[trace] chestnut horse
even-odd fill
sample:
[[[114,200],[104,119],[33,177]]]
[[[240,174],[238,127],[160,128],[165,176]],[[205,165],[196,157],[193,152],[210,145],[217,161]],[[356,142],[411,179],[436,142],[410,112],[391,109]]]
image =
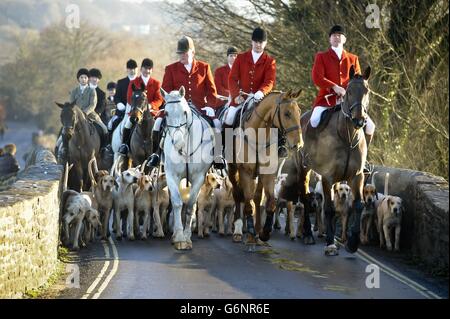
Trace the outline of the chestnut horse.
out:
[[[293,92],[271,92],[257,105],[253,109],[247,119],[241,119],[241,125],[237,130],[241,129],[246,133],[239,138],[234,131],[233,144],[233,160],[228,162],[228,171],[230,180],[233,186],[233,196],[236,204],[235,208],[233,241],[238,242],[242,241],[243,222],[241,218],[241,204],[247,223],[247,239],[246,244],[254,246],[257,242],[257,233],[261,241],[268,241],[272,230],[273,216],[275,210],[274,185],[278,167],[277,136],[274,138],[272,134],[280,132],[287,142],[288,148],[295,151],[301,147],[303,143],[301,134],[300,117],[301,111],[296,101],[302,91]],[[264,226],[261,231],[260,212],[260,205],[263,189],[266,197],[266,218]],[[254,214],[256,218],[256,227],[253,218]],[[258,176],[258,183],[255,182]],[[268,149],[270,154],[267,156]],[[253,156],[253,160],[249,159]]]

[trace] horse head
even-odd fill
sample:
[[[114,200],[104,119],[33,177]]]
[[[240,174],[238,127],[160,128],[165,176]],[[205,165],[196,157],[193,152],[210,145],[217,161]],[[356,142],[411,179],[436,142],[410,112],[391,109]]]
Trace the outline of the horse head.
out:
[[[77,113],[75,109],[75,101],[71,103],[67,102],[63,104],[56,102],[57,106],[61,108],[61,112],[60,116],[61,122],[63,126],[61,134],[63,138],[67,141],[71,139],[74,134],[75,127],[77,122]]]
[[[142,120],[144,111],[148,109],[147,94],[146,96],[145,86],[143,82],[139,88],[134,85],[134,82],[132,85],[131,108],[129,115],[130,121],[133,123],[140,123]]]
[[[365,125],[367,118],[367,113],[369,105],[369,96],[370,88],[369,90],[368,80],[370,76],[371,70],[370,65],[366,68],[363,75],[355,74],[355,70],[353,66],[351,66],[349,74],[350,80],[348,84],[346,92],[342,106],[344,112],[354,125],[355,129],[359,129]]]
[[[303,141],[300,122],[301,114],[301,109],[296,100],[300,95],[302,90],[300,89],[295,92],[290,91],[281,93],[279,97],[276,101],[276,107],[273,121],[274,125],[278,128],[290,149],[294,149],[296,150],[303,147]]]
[[[165,107],[166,125],[170,137],[175,148],[180,153],[182,148],[185,144],[185,140],[188,135],[189,125],[192,124],[192,113],[185,98],[185,89],[182,85],[179,90],[175,90],[168,93],[161,88],[161,92],[165,102]]]

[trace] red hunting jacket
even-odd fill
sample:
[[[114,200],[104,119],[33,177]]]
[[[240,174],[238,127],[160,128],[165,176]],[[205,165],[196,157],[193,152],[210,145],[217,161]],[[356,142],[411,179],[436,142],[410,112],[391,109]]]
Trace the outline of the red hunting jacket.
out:
[[[198,60],[194,59],[192,65],[190,74],[182,63],[178,62],[166,66],[162,86],[165,91],[170,92],[174,90],[179,90],[182,85],[186,91],[185,97],[188,102],[191,101],[199,111],[202,108],[206,106],[216,108],[217,100],[216,98],[217,94],[216,88],[209,64]]]
[[[312,70],[312,79],[315,85],[319,87],[319,92],[314,102],[313,107],[318,106],[327,106],[331,107],[336,105],[336,96],[334,90],[331,88],[335,85],[338,85],[346,89],[349,81],[349,72],[352,65],[355,67],[355,74],[361,74],[360,64],[357,56],[348,52],[343,50],[341,61],[335,53],[330,47],[329,50],[322,52],[316,53],[314,64]],[[325,96],[330,94],[334,94],[326,98]]]
[[[241,89],[242,90],[247,93],[255,93],[260,90],[266,95],[274,88],[276,77],[276,64],[275,60],[264,52],[254,65],[251,50],[238,54],[238,55],[232,67],[229,77],[229,88],[232,99],[232,105],[235,106],[234,100],[239,94]]]
[[[214,76],[214,80],[216,85],[217,91],[218,94],[227,97],[229,96],[229,91],[228,80],[229,74],[231,70],[228,64],[225,65],[220,67],[216,69]]]
[[[160,91],[161,84],[157,79],[150,78],[147,84],[146,89],[147,98],[148,102],[151,106],[151,112],[154,117],[157,114],[159,109],[163,102],[163,98]],[[137,77],[137,78],[130,82],[128,87],[127,96],[127,103],[131,105],[132,87],[133,83],[139,89],[144,82],[141,77]]]

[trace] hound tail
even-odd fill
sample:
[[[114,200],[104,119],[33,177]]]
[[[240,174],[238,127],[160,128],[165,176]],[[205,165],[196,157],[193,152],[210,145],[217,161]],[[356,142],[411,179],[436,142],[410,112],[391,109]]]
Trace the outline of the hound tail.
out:
[[[67,161],[66,161],[64,174],[63,185],[63,191],[64,193],[67,189],[68,179],[69,172],[71,168],[72,168],[74,164],[73,163],[69,165]]]
[[[388,187],[389,177],[389,173],[386,173],[385,176],[384,194],[386,197],[388,194]]]

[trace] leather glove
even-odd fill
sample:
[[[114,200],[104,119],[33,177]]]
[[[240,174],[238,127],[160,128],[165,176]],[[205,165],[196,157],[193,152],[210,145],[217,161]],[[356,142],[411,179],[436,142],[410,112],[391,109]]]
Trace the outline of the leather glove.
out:
[[[346,90],[343,88],[337,85],[333,87],[333,89],[338,96],[344,96],[346,94]]]

